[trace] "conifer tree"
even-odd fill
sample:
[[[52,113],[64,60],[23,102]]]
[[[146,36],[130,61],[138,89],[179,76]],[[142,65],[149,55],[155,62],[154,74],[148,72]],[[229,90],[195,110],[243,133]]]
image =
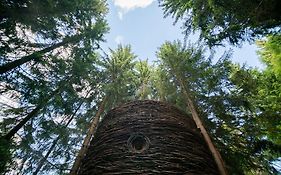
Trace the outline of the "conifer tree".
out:
[[[263,1],[265,0],[250,1],[240,0],[236,1],[222,0],[223,1],[210,0],[206,1],[202,0],[159,0],[160,8],[161,6],[164,11],[165,16],[171,16],[175,18],[175,22],[183,20],[183,28],[185,29],[185,33],[188,34],[192,31],[199,31],[202,39],[206,40],[209,46],[221,44],[226,41],[232,44],[240,44],[246,40],[252,40],[258,37],[263,36],[269,33],[276,33],[280,32],[281,18],[279,12],[281,5],[280,0],[275,0]]]
[[[161,60],[159,66],[161,66],[158,74],[165,78],[158,79],[160,86],[156,86],[156,90],[158,94],[162,94],[166,92],[173,92],[168,89],[174,89],[176,95],[172,96],[170,94],[164,95],[165,99],[171,101],[183,109],[185,109],[184,96],[180,94],[184,92],[187,87],[192,100],[202,120],[202,122],[216,146],[220,151],[224,160],[226,161],[226,166],[230,174],[243,174],[260,172],[273,174],[276,171],[271,163],[278,154],[278,144],[268,139],[264,139],[265,135],[259,126],[263,126],[258,122],[262,117],[258,117],[261,113],[259,107],[255,106],[258,101],[254,100],[252,95],[257,92],[256,75],[254,72],[248,71],[244,68],[239,69],[227,59],[230,55],[226,53],[216,64],[211,62],[212,57],[206,58],[202,47],[194,45],[185,47],[178,42],[168,42],[162,45],[158,52],[158,56]],[[181,79],[185,84],[181,83],[178,78],[180,73]],[[173,99],[167,98],[170,95]],[[275,115],[272,119],[277,119]],[[262,147],[263,144],[267,146]]]
[[[0,2],[1,12],[0,19],[4,22],[0,24],[1,52],[0,70],[1,74],[1,96],[8,97],[13,104],[0,110],[4,117],[1,123],[1,138],[10,144],[14,143],[13,147],[5,148],[6,151],[10,150],[12,159],[9,163],[8,171],[15,171],[25,174],[35,173],[39,171],[59,174],[67,172],[74,158],[77,143],[81,143],[82,139],[79,135],[84,135],[85,131],[81,129],[85,126],[92,115],[89,109],[95,108],[94,104],[99,100],[96,96],[100,96],[99,87],[104,77],[100,75],[96,63],[100,59],[98,54],[99,42],[103,41],[103,35],[109,30],[104,19],[108,9],[104,0],[84,1],[77,0],[69,2],[63,1],[58,2],[52,1],[40,3],[36,1],[10,1]],[[67,128],[61,120],[74,115],[73,121]],[[83,94],[90,89],[93,89],[90,96],[86,98]],[[77,106],[83,102],[80,110],[76,113]],[[45,155],[44,165],[40,165],[40,161]],[[1,167],[6,164],[1,160]],[[47,147],[51,152],[45,152]]]

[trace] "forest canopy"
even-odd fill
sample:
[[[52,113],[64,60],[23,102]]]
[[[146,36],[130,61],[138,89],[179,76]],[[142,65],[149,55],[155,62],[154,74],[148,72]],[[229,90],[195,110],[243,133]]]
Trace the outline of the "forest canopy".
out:
[[[213,0],[171,0],[159,0],[160,5],[163,9],[166,16],[170,15],[174,17],[176,22],[183,18],[183,27],[187,35],[191,31],[199,31],[201,38],[207,41],[209,46],[220,45],[224,41],[230,42],[232,44],[240,44],[244,41],[252,41],[257,38],[270,34],[279,33],[280,31],[281,17],[279,9],[281,8],[281,2],[277,0],[266,0],[268,1],[260,0],[219,0],[221,1]]]
[[[95,126],[109,110],[128,101],[148,99],[169,102],[189,114],[193,113],[187,101],[192,101],[204,126],[225,162],[228,174],[276,174],[280,173],[281,141],[281,41],[280,29],[281,21],[280,11],[281,2],[277,0],[239,1],[219,1],[211,0],[205,1],[159,0],[159,8],[163,8],[163,16],[172,16],[176,22],[184,20],[183,29],[187,34],[191,31],[199,31],[201,36],[199,42],[179,41],[177,37],[172,41],[163,42],[156,51],[157,60],[153,63],[139,57],[133,51],[134,46],[119,44],[116,49],[105,51],[101,46],[110,27],[106,19],[109,9],[106,0],[53,0],[47,1],[27,0],[6,0],[0,2],[0,147],[0,173],[39,174],[66,174],[72,171],[78,155],[92,137]],[[228,43],[235,45],[244,43],[246,41],[255,41],[259,48],[258,55],[265,66],[262,70],[232,62],[232,53],[227,51],[219,57],[211,53],[216,49],[208,47]]]

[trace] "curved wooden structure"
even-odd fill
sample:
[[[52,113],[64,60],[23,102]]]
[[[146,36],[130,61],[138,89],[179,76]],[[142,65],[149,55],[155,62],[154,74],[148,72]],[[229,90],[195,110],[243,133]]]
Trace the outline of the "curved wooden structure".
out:
[[[200,132],[197,128],[192,118],[176,108],[166,103],[146,100],[148,101],[135,101],[116,108],[112,110],[107,114],[99,125],[94,137],[91,142],[90,146],[79,170],[79,175],[98,174],[161,174],[188,174],[192,175],[196,174],[201,175],[206,174],[210,175],[219,174],[217,167],[211,153],[208,148]]]

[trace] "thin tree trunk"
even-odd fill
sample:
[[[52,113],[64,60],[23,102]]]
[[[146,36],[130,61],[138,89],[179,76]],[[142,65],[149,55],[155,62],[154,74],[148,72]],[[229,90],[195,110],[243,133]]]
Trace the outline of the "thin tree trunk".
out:
[[[77,156],[70,172],[70,175],[76,175],[79,169],[81,162],[85,155],[89,145],[91,138],[95,131],[99,121],[101,115],[104,110],[105,106],[107,102],[107,95],[103,100],[98,110],[95,115],[90,127],[84,140],[81,148]]]
[[[194,104],[190,95],[189,91],[184,84],[181,78],[180,77],[179,82],[181,87],[182,87],[184,95],[187,100],[187,105],[189,110],[191,111],[193,119],[195,122],[198,128],[200,129],[203,136],[211,152],[218,167],[218,169],[221,175],[226,175],[228,174],[226,170],[224,162],[220,154],[213,143],[202,122],[199,116]]]
[[[49,149],[45,156],[40,160],[38,165],[34,173],[33,174],[33,175],[37,175],[40,170],[49,156],[51,152],[52,152],[60,138],[60,136],[58,136],[53,142],[51,147]],[[71,122],[76,114],[83,104],[84,102],[82,101],[79,105],[75,111],[72,115],[71,117],[64,127],[68,127],[68,126]],[[90,89],[87,93],[86,97],[84,98],[87,98],[90,93],[92,89]]]
[[[40,170],[51,153],[55,147],[60,138],[59,135],[53,142],[51,146],[45,156],[41,159],[40,160],[38,165],[34,173],[33,174],[33,175],[37,175]]]
[[[34,118],[37,114],[48,102],[52,97],[60,92],[63,86],[61,86],[56,89],[56,90],[52,92],[52,94],[46,98],[41,101],[41,103],[39,103],[37,107],[34,109],[25,117],[15,126],[5,135],[4,134],[4,139],[9,140],[16,134],[19,130],[20,129],[32,118]]]
[[[24,127],[24,124],[36,115],[42,108],[44,106],[43,103],[40,103],[36,108],[32,110],[29,114],[14,127],[3,137],[7,140],[10,140],[18,131],[23,125]]]
[[[20,59],[10,62],[9,62],[5,64],[0,66],[0,74],[2,74],[7,72],[28,62],[32,60],[38,60],[43,57],[42,56],[48,52],[49,52],[57,48],[68,44],[71,43],[77,42],[81,36],[84,34],[78,34],[80,35],[76,35],[69,37],[65,38],[62,42],[58,43],[46,48],[39,51],[35,51],[35,52],[29,55],[25,56]]]
[[[41,169],[47,159],[55,147],[60,138],[60,134],[53,142],[51,146],[45,156],[40,160],[38,165],[35,171],[34,171],[33,175],[37,175],[38,173]],[[84,102],[81,102],[75,111],[72,115],[70,119],[68,121],[64,127],[68,127],[68,126],[71,122],[78,111]]]

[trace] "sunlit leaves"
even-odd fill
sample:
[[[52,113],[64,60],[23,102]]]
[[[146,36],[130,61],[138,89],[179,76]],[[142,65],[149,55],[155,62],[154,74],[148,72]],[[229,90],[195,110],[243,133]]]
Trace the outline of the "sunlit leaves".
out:
[[[261,59],[268,67],[272,68],[274,72],[279,79],[281,76],[281,35],[279,34],[275,34],[277,35],[272,35],[268,36],[266,41],[259,41],[258,40],[257,45],[261,48],[258,53],[260,55]]]

